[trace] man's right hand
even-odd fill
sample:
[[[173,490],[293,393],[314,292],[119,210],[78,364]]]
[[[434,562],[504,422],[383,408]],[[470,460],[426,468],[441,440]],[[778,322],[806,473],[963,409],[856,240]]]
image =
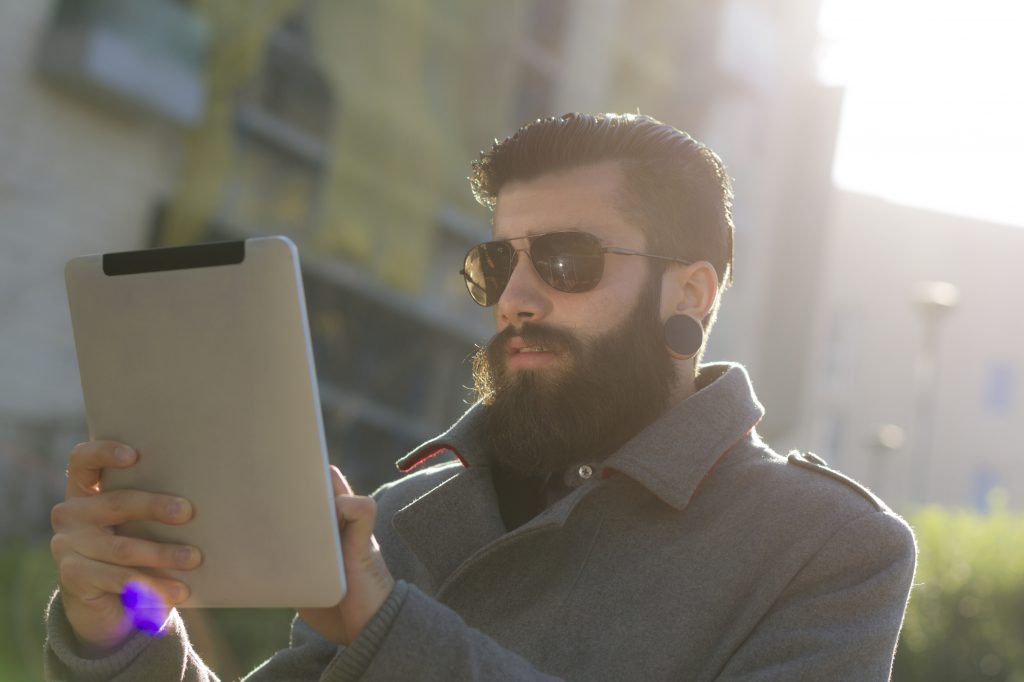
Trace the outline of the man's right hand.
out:
[[[161,569],[193,570],[202,562],[199,550],[192,547],[158,543],[117,535],[114,527],[129,521],[142,520],[178,525],[188,522],[192,515],[191,504],[182,498],[133,490],[102,491],[100,481],[104,468],[128,468],[136,463],[138,455],[131,447],[113,441],[91,441],[75,446],[70,453],[65,500],[53,508],[51,518],[54,533],[50,548],[57,564],[61,597],[65,612],[77,638],[82,656],[97,657],[112,652],[131,634],[133,625],[121,602],[121,596],[129,582],[138,582],[150,587],[170,606],[183,602],[189,595],[189,588],[181,581],[153,576]]]

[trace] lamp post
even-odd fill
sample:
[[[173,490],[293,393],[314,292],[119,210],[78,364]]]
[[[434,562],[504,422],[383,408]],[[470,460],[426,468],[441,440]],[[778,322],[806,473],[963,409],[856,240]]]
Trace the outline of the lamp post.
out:
[[[917,470],[911,472],[914,481],[912,502],[925,503],[931,491],[931,462],[934,434],[940,366],[938,356],[939,335],[941,322],[959,303],[960,295],[959,289],[953,284],[945,281],[921,281],[914,286],[912,292],[912,305],[919,313],[923,323],[922,337],[915,364],[915,399],[912,466]]]
[[[899,425],[889,423],[878,426],[874,431],[871,441],[872,450],[870,478],[868,482],[877,494],[884,499],[889,499],[889,461],[906,445],[906,431]]]

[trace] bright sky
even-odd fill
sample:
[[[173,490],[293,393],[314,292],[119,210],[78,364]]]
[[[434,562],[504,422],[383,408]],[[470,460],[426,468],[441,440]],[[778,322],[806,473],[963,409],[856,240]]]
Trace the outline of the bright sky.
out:
[[[846,92],[833,175],[837,185],[845,189],[884,197],[895,202],[1024,227],[1024,0],[824,0],[820,25],[825,45],[819,71],[824,82],[845,86]]]

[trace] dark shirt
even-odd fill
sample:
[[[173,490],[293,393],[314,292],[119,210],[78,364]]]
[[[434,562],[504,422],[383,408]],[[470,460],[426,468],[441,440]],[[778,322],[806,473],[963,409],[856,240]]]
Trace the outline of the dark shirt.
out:
[[[496,466],[492,468],[492,478],[498,501],[499,510],[507,531],[512,531],[530,520],[583,483],[597,467],[587,464],[569,466],[564,472],[556,472],[542,476],[524,476],[505,468]]]
[[[530,520],[545,508],[545,498],[543,490],[546,477],[536,476],[526,477],[504,468],[495,466],[492,470],[493,481],[499,504],[499,510],[507,530],[511,531]]]

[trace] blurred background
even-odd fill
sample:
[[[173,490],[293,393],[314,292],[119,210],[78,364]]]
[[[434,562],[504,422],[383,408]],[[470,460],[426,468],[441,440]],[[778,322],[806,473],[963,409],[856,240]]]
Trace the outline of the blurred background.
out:
[[[768,411],[760,431],[777,450],[809,449],[873,489],[916,527],[921,551],[918,579],[896,661],[896,680],[1024,680],[1024,457],[1015,433],[1022,426],[1024,202],[1022,197],[1024,6],[1015,0],[380,0],[0,0],[0,676],[1,681],[39,678],[42,607],[55,579],[48,551],[49,508],[62,497],[67,451],[87,436],[63,279],[63,263],[77,255],[286,233],[299,245],[331,457],[362,493],[397,475],[392,463],[409,448],[442,430],[467,407],[471,352],[491,334],[490,314],[472,304],[457,273],[467,247],[488,237],[489,214],[472,200],[466,179],[470,159],[529,120],[572,110],[646,113],[694,134],[721,154],[735,183],[736,267],[706,358],[744,362]],[[288,642],[286,612],[189,612],[195,642],[229,680]]]

